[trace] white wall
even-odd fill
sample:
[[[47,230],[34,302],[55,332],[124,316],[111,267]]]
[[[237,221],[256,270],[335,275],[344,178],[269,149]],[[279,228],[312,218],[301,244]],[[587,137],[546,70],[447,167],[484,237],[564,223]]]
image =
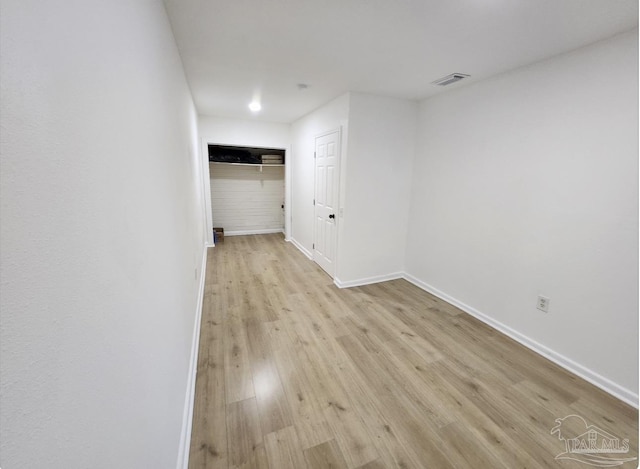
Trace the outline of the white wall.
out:
[[[417,102],[358,93],[350,93],[348,157],[345,173],[346,184],[343,188],[344,212],[340,233],[338,269],[336,275],[337,283],[342,285],[357,284],[398,276],[403,272],[410,196],[410,185],[416,135]]]
[[[314,218],[314,174],[315,168],[314,155],[315,137],[325,132],[341,128],[342,147],[341,154],[341,185],[344,186],[344,170],[347,159],[348,126],[349,94],[344,94],[291,124],[291,136],[292,148],[291,157],[288,161],[291,171],[291,240],[310,257],[312,253]],[[344,190],[342,186],[341,195],[342,201]],[[342,220],[338,220],[338,229]]]
[[[426,100],[420,105],[419,142],[414,171],[406,263],[409,274],[576,363],[587,376],[613,381],[611,388],[629,400],[638,399],[638,58],[637,31]],[[548,315],[535,309],[537,294],[551,298]]]
[[[209,163],[212,213],[214,226],[224,228],[225,235],[276,232],[284,231],[284,216],[282,208],[285,195],[284,166],[246,166]]]
[[[233,145],[257,147],[278,148],[282,148],[287,149],[290,145],[290,125],[281,123],[273,123],[254,120],[246,120],[221,117],[200,115],[199,118],[199,129],[201,138],[210,143],[226,145]]]
[[[197,117],[163,5],[160,1],[64,0],[3,0],[1,22],[1,259],[0,465],[4,468],[127,468],[176,467],[204,242],[202,174],[198,153]]]
[[[289,163],[291,146],[290,124],[275,123],[211,116],[199,116],[199,130],[202,143],[201,150],[204,163],[208,167],[208,156],[207,143],[230,145],[258,147],[286,149],[285,163]],[[291,185],[291,165],[285,164],[285,235],[287,239],[290,237],[291,197],[290,189]],[[207,204],[207,230],[210,244],[212,240],[211,236],[213,224],[211,215],[212,211],[210,203],[211,197],[209,184],[209,175],[206,176],[207,183],[205,188]]]

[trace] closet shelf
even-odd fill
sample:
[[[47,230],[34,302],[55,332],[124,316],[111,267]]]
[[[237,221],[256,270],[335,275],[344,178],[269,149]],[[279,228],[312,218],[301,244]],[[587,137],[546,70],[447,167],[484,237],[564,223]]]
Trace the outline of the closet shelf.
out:
[[[225,162],[221,162],[209,161],[209,163],[214,164],[234,165],[237,166],[244,166],[259,167],[257,166],[263,167],[261,166],[270,167],[282,167],[286,165],[282,164],[278,164],[256,163],[241,163]]]

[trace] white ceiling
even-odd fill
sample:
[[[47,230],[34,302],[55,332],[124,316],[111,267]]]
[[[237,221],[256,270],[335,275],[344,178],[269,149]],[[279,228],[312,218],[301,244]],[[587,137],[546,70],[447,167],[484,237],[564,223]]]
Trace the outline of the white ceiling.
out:
[[[420,99],[595,42],[638,26],[638,0],[165,0],[167,9],[199,114],[267,120],[274,122],[291,122],[344,92],[355,91],[413,99]],[[429,83],[453,72],[470,74],[471,78],[444,88]],[[259,95],[264,110],[254,116],[247,106],[255,94]],[[310,84],[304,92],[297,89],[297,83]]]

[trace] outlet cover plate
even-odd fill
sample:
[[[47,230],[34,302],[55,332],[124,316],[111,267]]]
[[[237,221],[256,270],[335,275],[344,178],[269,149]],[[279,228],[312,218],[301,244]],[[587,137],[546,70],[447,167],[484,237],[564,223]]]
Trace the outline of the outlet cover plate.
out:
[[[549,309],[550,299],[546,297],[539,295],[537,299],[537,303],[536,308],[541,311],[547,313]]]

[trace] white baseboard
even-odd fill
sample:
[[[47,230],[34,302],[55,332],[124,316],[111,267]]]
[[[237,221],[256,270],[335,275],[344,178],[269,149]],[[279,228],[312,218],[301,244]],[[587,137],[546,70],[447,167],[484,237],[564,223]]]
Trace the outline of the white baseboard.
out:
[[[283,229],[279,228],[274,229],[270,229],[252,230],[246,230],[228,231],[223,234],[226,236],[235,236],[250,235],[267,234],[280,233],[284,233]]]
[[[420,288],[449,303],[476,318],[535,352],[541,355],[570,372],[580,377],[633,407],[638,408],[639,395],[615,383],[607,378],[564,356],[496,320],[409,274],[404,272],[403,278]]]
[[[347,281],[342,281],[337,278],[338,277],[334,278],[334,283],[337,287],[342,288],[347,288],[367,285],[386,281],[395,280],[400,278],[404,278],[404,273],[400,272],[395,273],[389,274]]]
[[[286,240],[292,244],[305,255],[308,259],[313,260],[313,254],[309,251],[302,245],[292,237],[290,239]]]
[[[190,444],[191,438],[195,392],[195,385],[197,368],[201,319],[202,315],[206,270],[206,265],[208,250],[211,246],[205,245],[200,273],[200,278],[193,336],[187,384],[182,427],[177,464],[177,469],[188,469]]]

